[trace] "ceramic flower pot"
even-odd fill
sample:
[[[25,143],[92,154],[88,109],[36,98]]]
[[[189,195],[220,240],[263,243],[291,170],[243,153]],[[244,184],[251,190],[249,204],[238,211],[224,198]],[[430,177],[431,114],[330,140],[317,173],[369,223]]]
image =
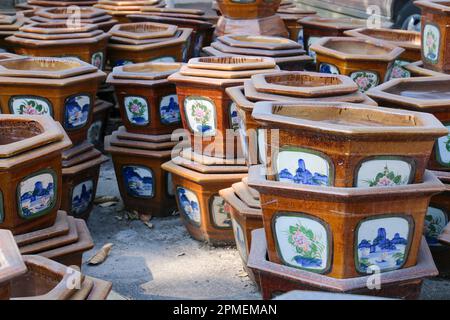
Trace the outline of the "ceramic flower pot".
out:
[[[212,245],[218,246],[234,244],[234,238],[230,213],[224,199],[219,195],[219,191],[242,179],[247,173],[202,173],[175,163],[175,161],[170,161],[163,164],[162,168],[172,174],[173,184],[175,189],[178,208],[180,212],[181,218],[190,235],[195,239],[201,241],[205,241]]]
[[[5,40],[14,47],[15,53],[22,55],[40,57],[74,57],[91,64],[99,69],[103,69],[105,65],[106,49],[109,37],[109,35],[98,29],[96,25],[85,24],[80,27],[67,27],[67,23],[53,22],[46,23],[36,23],[21,27],[19,31]]]
[[[144,11],[144,14],[138,15],[131,15],[127,17],[133,22],[142,22],[146,21],[150,22],[170,24],[178,26],[180,28],[189,28],[193,30],[190,41],[190,51],[188,57],[199,57],[201,54],[202,48],[210,45],[212,41],[213,35],[215,28],[214,24],[208,21],[191,18],[179,18],[175,16],[149,15]]]
[[[111,103],[103,100],[97,99],[93,112],[93,118],[92,123],[88,130],[87,135],[87,141],[92,144],[97,148],[103,148],[103,143],[107,124],[111,110],[115,106]]]
[[[191,135],[192,148],[198,153],[210,156],[226,158],[240,157],[241,152],[240,140],[235,133],[237,126],[237,113],[232,102],[226,93],[225,88],[242,84],[244,80],[257,73],[266,72],[272,72],[277,70],[274,60],[269,58],[245,57],[205,57],[190,60],[188,65],[184,67],[178,72],[169,76],[168,80],[176,85],[178,100],[182,110],[181,115],[184,127]]]
[[[7,15],[0,13],[0,49],[4,49],[9,51],[13,48],[4,39],[12,35],[19,30],[19,28],[23,26],[25,22],[25,18],[22,13],[18,13],[14,15]]]
[[[98,0],[98,3],[94,4],[94,7],[105,10],[108,14],[112,16],[121,24],[125,23],[129,23],[130,21],[127,17],[128,15],[140,13],[144,7],[164,7],[166,3],[162,0],[153,0],[133,1],[111,0]]]
[[[411,77],[436,76],[442,76],[447,74],[443,73],[424,68],[423,63],[422,61],[415,61],[417,62],[410,63],[404,66],[404,70],[405,69],[410,73]]]
[[[434,116],[424,113],[345,103],[315,103],[295,104],[271,102],[257,102],[252,115],[261,128],[269,129],[266,133],[266,165],[269,179],[295,184],[304,184],[320,186],[351,187],[363,187],[394,186],[422,182],[423,175],[436,138],[441,136],[447,130]]]
[[[269,260],[273,262],[337,278],[347,279],[372,274],[374,267],[379,273],[416,266],[419,247],[422,236],[425,216],[431,197],[443,191],[445,186],[431,173],[427,172],[422,183],[385,188],[342,188],[294,184],[287,182],[271,181],[266,178],[262,166],[252,166],[249,171],[249,185],[260,192],[267,243]],[[380,207],[380,200],[384,205]]]
[[[92,24],[97,25],[98,29],[107,32],[116,24],[119,22],[114,19],[103,10],[91,7],[79,7],[79,20],[81,24]],[[36,10],[35,15],[30,19],[33,21],[43,23],[53,22],[58,23],[65,23],[71,19],[73,19],[75,12],[67,7],[52,7],[48,8],[44,8]]]
[[[247,272],[252,280],[256,281],[253,273],[247,267],[248,255],[249,255],[252,238],[252,230],[263,228],[262,214],[258,199],[254,198],[248,189],[248,186],[242,182],[232,184],[232,188],[223,189],[219,191],[219,195],[224,199],[231,215],[233,230],[236,245],[242,260],[244,268]]]
[[[357,83],[361,92],[364,92],[382,83],[390,77],[389,71],[393,68],[394,62],[405,50],[384,42],[376,42],[369,40],[347,37],[326,37],[319,40],[309,48],[316,53],[316,62],[317,70],[323,73],[340,74],[349,76],[353,81]]]
[[[405,299],[418,299],[421,292],[422,282],[424,278],[432,277],[438,275],[438,271],[435,266],[429,250],[424,240],[422,240],[417,265],[405,269],[397,270],[384,274],[380,279],[380,290],[369,289],[366,283],[372,283],[373,280],[370,275],[349,279],[338,279],[287,266],[274,263],[267,259],[267,245],[264,235],[264,230],[260,229],[254,231],[251,251],[248,265],[253,271],[259,281],[263,299],[272,299],[281,293],[288,292],[294,290],[319,291],[333,292],[351,294],[373,295],[378,296]]]
[[[450,104],[450,97],[448,89],[450,82],[450,77],[446,76],[436,77],[422,77],[406,79],[399,79],[390,81],[372,90],[367,94],[381,104],[389,107],[406,109],[425,112],[433,114],[446,128],[450,128],[450,113],[446,110]],[[443,136],[437,138],[435,145],[428,164],[428,168],[435,170],[439,170],[450,171],[450,147],[447,149],[448,136],[444,134]]]
[[[411,77],[411,72],[404,67],[412,62],[415,62],[421,59],[421,36],[419,32],[403,30],[387,29],[360,28],[352,30],[344,31],[345,35],[361,38],[373,41],[378,41],[385,42],[404,49],[405,50],[395,62],[389,71],[389,79],[400,78],[406,78]]]
[[[174,199],[174,191],[172,183],[172,176],[161,168],[162,164],[170,159],[171,155],[171,145],[159,150],[157,144],[163,144],[166,142],[143,142],[136,140],[125,140],[128,142],[125,146],[116,140],[122,140],[114,135],[105,138],[105,151],[111,153],[113,161],[120,192],[126,209],[131,212],[136,211],[141,214],[150,214],[153,216],[168,216],[172,214],[176,205]]]
[[[0,102],[3,113],[9,113],[19,115],[49,115],[62,124],[74,144],[78,144],[86,139],[89,126],[92,120],[92,111],[99,82],[105,78],[105,74],[89,64],[76,59],[26,57],[0,61],[0,83],[2,87],[0,94]]]
[[[48,117],[0,115],[0,129],[2,133],[2,150],[0,157],[0,227],[11,230],[14,234],[24,233],[52,225],[54,223],[61,199],[61,151],[72,144],[59,124]]]
[[[176,129],[181,127],[181,117],[175,85],[168,81],[167,77],[180,69],[181,64],[177,63],[140,63],[115,68],[108,78],[106,83],[113,84],[118,101],[122,120],[128,132],[133,133],[150,134],[154,135],[165,134],[170,134]]]
[[[309,50],[310,46],[323,37],[340,37],[344,36],[344,31],[365,27],[368,25],[366,20],[350,18],[328,18],[317,16],[309,16],[301,19],[297,22],[300,24],[301,30],[299,33],[299,38],[300,42],[303,42],[303,48],[307,51],[309,55],[315,59],[315,53]]]
[[[414,3],[422,10],[421,30],[422,40],[422,58],[425,68],[430,69],[434,71],[446,73],[450,73],[450,57],[448,44],[450,43],[450,4],[448,1],[438,0],[433,0],[429,1],[418,1]]]
[[[316,16],[316,11],[311,10],[307,10],[294,7],[292,8],[281,8],[277,11],[277,15],[281,17],[285,25],[289,35],[288,37],[292,40],[297,42],[303,46],[303,38],[301,37],[302,33],[302,27],[299,22],[300,19],[310,16]]]
[[[63,183],[63,190],[61,206],[60,208],[76,218],[88,219],[93,207],[93,202],[95,198],[100,169],[101,164],[107,161],[107,157],[102,155],[100,151],[96,150],[92,144],[85,143],[64,152],[62,165]]]
[[[112,67],[133,63],[150,62],[182,62],[186,60],[189,52],[190,40],[192,29],[182,28],[165,24],[158,24],[146,22],[134,23],[118,25],[112,28],[110,32],[112,36],[108,48],[108,58],[109,62]]]

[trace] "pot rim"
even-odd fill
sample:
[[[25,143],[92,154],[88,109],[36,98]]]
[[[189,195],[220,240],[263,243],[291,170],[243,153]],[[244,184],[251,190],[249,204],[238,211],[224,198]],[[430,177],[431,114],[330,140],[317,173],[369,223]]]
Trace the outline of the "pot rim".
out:
[[[200,69],[192,68],[187,65],[185,65],[180,68],[179,73],[184,76],[185,76],[214,79],[222,79],[226,80],[233,79],[248,79],[254,75],[263,73],[264,74],[268,73],[272,73],[280,71],[279,67],[276,65],[272,68],[265,69],[261,69],[245,70],[240,71],[236,70],[232,71],[212,70]]]
[[[176,157],[171,160],[176,164],[186,168],[200,173],[207,174],[242,173],[247,173],[248,169],[247,165],[220,166],[210,165],[199,163],[194,160],[183,158],[181,155]]]
[[[168,76],[180,70],[182,63],[171,63],[143,62],[145,63],[140,63],[122,66],[114,67],[112,73],[112,77],[116,79],[125,79],[148,80],[158,80],[162,79],[166,80]],[[166,67],[170,69],[167,71],[158,71],[154,72],[150,71],[145,71],[147,67],[148,69],[153,67]],[[144,70],[143,72],[139,70]]]
[[[94,30],[89,32],[75,33],[71,33],[69,37],[67,34],[48,34],[32,33],[28,33],[21,31],[14,33],[14,36],[17,38],[24,39],[30,41],[30,40],[43,41],[56,41],[60,40],[63,41],[69,39],[75,40],[78,39],[82,40],[83,39],[89,39],[103,34],[104,32],[101,30]]]
[[[132,1],[128,0],[98,0],[99,5],[100,4],[104,3],[106,4],[110,4],[114,6],[120,7],[124,6],[128,6],[131,4],[148,5],[152,5],[157,4],[161,2],[160,0],[136,0]]]
[[[170,134],[156,135],[143,134],[133,133],[127,131],[125,126],[121,126],[116,130],[117,134],[117,137],[124,140],[134,140],[138,141],[155,142],[164,142],[171,141],[172,139],[172,135]]]
[[[419,51],[421,50],[421,33],[416,31],[396,29],[380,28],[374,29],[365,27],[356,29],[348,30],[344,32],[345,35],[358,38],[367,39],[373,41],[379,41],[388,43],[392,45],[412,50]],[[391,40],[376,37],[372,35],[363,33],[366,31],[370,31],[390,33],[396,35],[410,35],[415,37],[419,40],[416,44],[410,41],[399,41],[401,40],[396,41],[395,38]]]
[[[244,93],[244,86],[242,85],[240,86],[229,87],[225,89],[227,94],[234,103],[240,108],[246,111],[252,111],[254,107],[255,103],[248,100]]]
[[[245,80],[250,78],[236,79],[225,79],[206,77],[188,76],[182,75],[179,71],[169,76],[167,79],[169,82],[174,83],[178,86],[183,84],[188,85],[197,85],[210,87],[217,87],[221,88],[231,86],[242,85]]]
[[[197,19],[195,16],[187,16],[183,17],[173,16],[167,16],[163,14],[151,14],[141,13],[127,15],[127,18],[133,21],[138,21],[143,22],[147,21],[150,22],[170,24],[177,25],[177,23],[183,24],[185,26],[191,27],[196,29],[206,31],[204,30],[214,29],[214,24],[206,20],[199,19],[203,17],[199,15]]]
[[[125,148],[140,149],[152,151],[165,151],[170,150],[176,146],[179,142],[175,141],[161,142],[149,142],[133,140],[121,139],[117,136],[117,130],[111,134],[110,143],[112,147],[120,147]]]
[[[174,36],[179,27],[167,24],[150,22],[138,22],[134,23],[129,23],[114,25],[108,33],[112,36],[120,37],[129,38],[137,40],[141,40],[159,38],[170,37]],[[164,29],[163,31],[145,32],[138,34],[128,31],[121,30],[124,28],[138,26],[147,26]]]
[[[311,45],[310,50],[322,55],[331,56],[340,60],[353,60],[358,61],[362,60],[369,61],[380,61],[389,62],[394,60],[400,56],[405,50],[405,49],[391,44],[386,42],[368,40],[363,38],[343,37],[322,37],[318,41]],[[347,53],[328,48],[326,46],[328,42],[356,42],[369,44],[375,47],[379,47],[385,50],[389,50],[389,52],[382,54],[376,54],[372,55],[366,54],[355,54]]]
[[[439,12],[446,15],[450,15],[450,4],[448,0],[429,0],[425,1],[421,0],[422,1],[415,1],[415,5],[423,9],[427,9],[434,12]]]
[[[421,75],[422,76],[443,76],[447,74],[439,72],[433,70],[424,68],[423,65],[423,61],[418,61],[407,64],[403,67],[412,73],[416,73]]]
[[[53,20],[66,19],[71,17],[73,13],[67,13],[68,8],[62,7],[44,7],[39,9],[35,11],[35,15],[39,16]],[[82,20],[95,18],[101,16],[107,15],[106,11],[102,9],[91,7],[79,7],[80,12],[81,10],[79,18]],[[53,13],[53,11],[58,10],[66,11],[66,13]],[[91,12],[90,14],[83,13],[82,11]]]
[[[250,48],[246,48],[232,47],[225,44],[218,39],[219,41],[215,41],[211,43],[211,47],[222,52],[226,53],[227,55],[238,54],[246,56],[250,55],[255,56],[265,56],[274,58],[278,57],[289,56],[300,56],[305,54],[307,52],[303,49],[294,49],[272,50],[258,49]]]
[[[248,181],[249,186],[254,188],[262,194],[267,194],[271,195],[278,194],[282,197],[292,197],[298,199],[305,199],[309,200],[318,199],[322,201],[348,202],[363,201],[369,199],[375,201],[381,199],[406,199],[406,197],[431,196],[445,191],[445,186],[436,176],[429,171],[425,170],[423,182],[421,183],[389,187],[344,187],[316,186],[296,184],[285,182],[268,180],[264,174],[264,165],[254,165],[249,168]]]
[[[274,58],[252,56],[238,57],[230,55],[231,56],[216,57],[212,56],[204,57],[191,58],[188,62],[187,67],[194,69],[228,71],[251,71],[257,69],[272,69],[277,67]],[[235,60],[239,60],[234,63],[223,63],[219,60],[223,59],[232,61]]]
[[[141,12],[152,12],[173,13],[182,13],[193,14],[201,16],[205,15],[205,11],[199,9],[183,8],[170,8],[166,7],[162,8],[156,8],[152,6],[144,6],[141,8]]]
[[[11,232],[12,231],[0,229],[0,271],[0,284],[5,284],[11,280],[24,274],[27,272],[27,268],[23,260],[17,245]]]
[[[84,171],[84,170],[91,169],[104,163],[108,161],[109,159],[108,157],[102,154],[98,157],[90,160],[70,167],[64,168],[62,170],[62,174],[63,176],[76,175]]]
[[[422,99],[403,96],[387,92],[388,90],[397,86],[400,86],[405,83],[411,84],[432,82],[448,82],[449,87],[450,89],[450,75],[445,75],[441,76],[425,77],[402,78],[394,79],[369,90],[366,94],[370,97],[374,99],[380,100],[387,104],[393,102],[414,108],[415,110],[426,111],[440,109],[447,109],[450,105],[450,98],[444,99]]]
[[[262,210],[260,209],[255,209],[250,207],[236,195],[233,189],[234,188],[227,188],[219,190],[219,195],[223,198],[224,198],[227,203],[235,210],[238,211],[240,215],[245,215],[246,217],[253,218],[262,218]]]
[[[336,136],[345,136],[349,139],[368,138],[368,136],[386,138],[382,140],[389,140],[395,138],[400,138],[413,137],[418,140],[428,140],[431,138],[438,138],[449,133],[443,125],[435,116],[429,113],[419,112],[406,110],[371,106],[367,105],[337,102],[319,102],[301,103],[279,102],[263,102],[256,102],[252,113],[252,117],[257,123],[270,128],[282,128],[306,131],[312,131],[318,133]],[[341,112],[346,110],[364,112],[402,117],[404,121],[419,125],[401,126],[378,126],[362,125],[350,127],[344,124],[324,122],[323,120],[312,120],[274,114],[274,109],[281,107],[310,110],[309,109],[315,108],[309,112],[337,109]]]
[[[298,23],[302,25],[302,26],[306,26],[310,28],[326,29],[345,30],[349,30],[368,25],[367,24],[367,20],[363,19],[349,18],[333,18],[323,17],[316,15],[318,16],[309,16],[298,20]]]
[[[27,48],[51,47],[53,46],[57,47],[66,45],[71,46],[78,46],[82,44],[97,44],[101,42],[109,39],[110,35],[106,33],[102,33],[96,36],[88,38],[77,38],[73,39],[69,38],[68,39],[52,40],[41,40],[25,38],[18,37],[13,35],[5,39],[8,42]]]
[[[233,184],[232,187],[236,196],[237,197],[250,208],[253,209],[257,210],[261,210],[260,198],[256,199],[255,199],[251,193],[250,193],[248,185],[242,181]]]
[[[219,41],[231,47],[246,48],[250,48],[268,50],[277,50],[296,49],[303,48],[300,44],[294,41],[287,38],[278,37],[272,36],[256,35],[238,34],[231,34],[218,37]],[[256,39],[256,44],[250,40],[243,40],[238,38]]]
[[[326,96],[350,94],[358,91],[358,86],[350,77],[343,75],[337,75],[303,71],[282,71],[275,73],[269,73],[252,75],[251,80],[256,90],[259,92],[275,94],[284,94],[292,96],[298,96],[306,98],[310,98],[327,95]],[[291,86],[274,83],[269,83],[267,80],[268,77],[278,77],[276,76],[283,77],[298,76],[312,78],[322,78],[335,79],[339,81],[339,84],[319,86]]]
[[[84,24],[78,27],[68,27],[65,23],[49,22],[36,22],[38,23],[33,23],[24,26],[20,28],[20,31],[32,33],[53,34],[57,33],[58,34],[64,33],[67,34],[76,33],[91,32],[98,29],[97,25],[91,24]],[[57,25],[66,26],[59,28],[46,28],[46,26],[59,26]]]
[[[153,150],[138,149],[127,147],[120,147],[111,145],[112,136],[105,136],[104,146],[104,150],[109,153],[113,155],[119,155],[138,156],[160,159],[170,158],[172,154],[172,150],[161,150],[163,151]]]

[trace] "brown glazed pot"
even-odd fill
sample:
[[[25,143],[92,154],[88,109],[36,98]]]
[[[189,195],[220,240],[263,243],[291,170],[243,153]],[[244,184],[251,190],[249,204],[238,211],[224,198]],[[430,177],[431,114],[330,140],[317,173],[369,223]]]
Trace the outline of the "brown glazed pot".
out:
[[[131,15],[127,17],[133,22],[142,22],[146,21],[159,23],[163,23],[175,25],[181,28],[189,28],[193,30],[191,37],[189,54],[188,57],[199,57],[201,54],[202,48],[210,45],[212,41],[215,28],[214,24],[207,21],[190,18],[180,18],[169,16],[153,15],[151,12],[145,12],[140,15]],[[151,15],[147,14],[151,13]]]
[[[422,282],[424,278],[432,277],[438,275],[438,271],[435,266],[430,251],[423,239],[421,242],[417,265],[407,268],[386,273],[381,277],[380,290],[368,288],[367,284],[373,281],[370,275],[349,279],[338,279],[291,267],[270,262],[267,258],[267,245],[264,235],[264,230],[260,229],[253,232],[253,239],[248,266],[254,273],[259,280],[263,299],[272,299],[276,296],[282,293],[294,290],[321,291],[342,293],[349,294],[357,294],[404,299],[418,299],[421,291]]]
[[[379,28],[381,29],[361,28],[359,29],[349,30],[344,32],[346,35],[359,38],[367,39],[373,41],[378,41],[385,42],[404,49],[405,50],[395,62],[389,71],[389,79],[400,78],[407,78],[411,76],[411,73],[404,67],[411,62],[415,62],[421,59],[421,34],[418,32],[405,30],[387,29]]]
[[[270,261],[336,278],[353,278],[373,273],[374,267],[380,273],[414,266],[417,262],[417,258],[424,225],[424,219],[431,197],[444,190],[444,186],[431,172],[426,172],[423,183],[384,188],[343,188],[294,184],[267,180],[262,166],[252,166],[249,171],[249,185],[260,192],[266,238],[268,243],[268,255]]]
[[[10,51],[13,49],[4,39],[12,35],[19,30],[19,28],[23,26],[25,22],[25,18],[23,14],[19,12],[13,15],[5,15],[0,12],[0,49],[4,49]]]
[[[361,92],[365,92],[390,78],[390,72],[394,65],[394,61],[404,52],[403,48],[397,47],[385,42],[375,42],[370,40],[348,37],[326,37],[319,40],[309,48],[316,53],[316,61],[317,71],[324,73],[348,75],[352,80],[358,84]]]
[[[425,113],[345,103],[307,103],[301,104],[269,102],[257,102],[251,115],[261,128],[266,129],[266,163],[268,179],[298,184],[307,184],[319,186],[357,187],[393,186],[421,182],[435,139],[443,135],[447,129],[432,115]]]
[[[250,278],[255,281],[255,278],[251,270],[247,268],[247,263],[251,245],[253,230],[263,228],[262,212],[259,203],[259,199],[255,199],[250,193],[247,186],[242,182],[232,184],[232,188],[223,189],[219,191],[219,195],[224,199],[231,215],[233,230],[236,245],[242,260],[244,268],[248,273]],[[250,205],[247,201],[251,202]]]
[[[450,128],[450,112],[447,110],[450,105],[450,96],[449,92],[450,76],[435,77],[422,77],[406,79],[398,79],[390,81],[371,90],[367,94],[382,105],[394,108],[399,108],[430,113],[434,115],[446,128]],[[434,170],[439,170],[450,171],[450,152],[446,147],[449,136],[444,134],[442,137],[438,137],[436,142],[427,167]]]
[[[93,112],[93,118],[92,123],[88,130],[87,135],[87,141],[93,144],[97,148],[103,149],[103,143],[107,124],[111,110],[114,106],[114,104],[103,100],[97,99],[95,105]]]
[[[151,62],[182,62],[186,61],[189,51],[192,29],[182,28],[165,24],[157,24],[149,22],[141,22],[139,23],[133,23],[117,25],[110,30],[111,38],[108,47],[108,60],[111,67],[119,66],[132,63]]]
[[[86,142],[65,152],[63,156],[62,172],[63,176],[63,191],[61,207],[60,209],[65,211],[76,218],[88,219],[93,207],[93,203],[95,198],[100,169],[101,164],[107,161],[107,157],[102,155],[100,151],[96,150],[92,144]]]
[[[92,111],[99,82],[105,78],[105,74],[89,64],[76,59],[60,58],[25,57],[21,58],[0,61],[0,82],[2,89],[0,93],[0,104],[2,113],[40,115],[49,115],[62,124],[74,144],[78,144],[86,139],[89,126],[92,120]]]
[[[47,117],[0,115],[0,123],[2,151],[0,155],[0,228],[9,229],[14,234],[24,233],[47,227],[54,223],[61,199],[61,151],[72,144],[59,124]]]
[[[123,122],[128,132],[133,133],[157,135],[162,134],[170,134],[176,129],[181,127],[181,117],[175,85],[166,80],[168,76],[178,71],[181,67],[181,63],[140,63],[114,68],[107,79],[107,83],[113,85],[118,101],[119,108]]]
[[[191,59],[187,67],[170,76],[168,80],[176,85],[178,100],[182,110],[181,115],[183,126],[190,133],[192,149],[197,153],[215,157],[228,158],[240,157],[241,151],[240,141],[235,133],[237,128],[237,115],[231,100],[225,92],[225,88],[242,84],[245,79],[256,73],[277,71],[274,60],[269,58],[247,57],[205,57],[201,58]]]
[[[120,24],[129,23],[130,21],[127,17],[128,15],[140,13],[143,8],[148,7],[153,7],[157,8],[165,6],[165,0],[145,0],[137,2],[137,1],[106,0],[99,0],[94,5],[95,8],[103,9],[110,15],[114,17]]]
[[[422,61],[415,61],[417,62],[410,63],[404,66],[404,70],[405,69],[410,73],[411,77],[436,76],[442,76],[447,74],[439,72],[424,68],[423,63]]]
[[[432,0],[428,1],[416,1],[415,3],[422,11],[421,27],[422,41],[422,59],[425,68],[444,73],[450,73],[450,1],[442,0]]]
[[[225,200],[219,195],[219,191],[242,179],[247,173],[201,173],[177,164],[173,160],[163,164],[162,168],[172,174],[178,207],[180,212],[181,218],[190,235],[195,239],[201,241],[205,241],[212,245],[217,246],[234,244],[234,237],[231,222],[231,218],[230,213],[226,211]]]
[[[136,140],[128,140],[129,145],[128,147],[117,145],[120,138],[114,135],[105,137],[105,151],[111,153],[119,188],[126,210],[131,212],[136,211],[140,214],[150,214],[153,216],[168,216],[172,214],[176,207],[171,175],[162,169],[161,165],[170,159],[172,151],[168,148],[164,149],[154,149],[156,143],[147,143]]]
[[[281,8],[277,11],[277,15],[281,17],[288,31],[289,35],[289,39],[297,42],[303,46],[303,38],[300,37],[302,29],[302,27],[299,22],[300,19],[310,16],[315,16],[317,11],[311,10],[307,10],[294,7],[289,8]]]
[[[105,66],[106,48],[110,36],[102,31],[95,25],[87,24],[80,27],[68,27],[66,23],[52,22],[46,23],[35,23],[21,27],[20,31],[5,39],[14,47],[15,53],[22,55],[40,57],[75,57],[92,65],[102,70]]]

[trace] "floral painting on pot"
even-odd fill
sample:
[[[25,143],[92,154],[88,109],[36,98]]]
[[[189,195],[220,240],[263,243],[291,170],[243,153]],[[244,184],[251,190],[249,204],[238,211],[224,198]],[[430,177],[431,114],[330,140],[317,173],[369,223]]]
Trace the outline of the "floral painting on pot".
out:
[[[358,71],[350,74],[350,78],[358,85],[360,91],[364,93],[365,92],[372,88],[377,86],[379,84],[380,80],[378,75],[376,72],[368,71]]]
[[[87,210],[93,199],[94,195],[94,183],[92,180],[88,180],[81,183],[74,187],[72,194],[72,208],[71,210],[73,215],[76,216],[82,213]]]
[[[133,166],[124,166],[122,169],[123,177],[125,186],[128,194],[134,197],[143,198],[152,198],[154,195],[154,189],[153,172],[148,168],[140,166]]]
[[[437,139],[436,150],[436,159],[439,163],[440,164],[447,167],[450,166],[450,134],[446,135]],[[447,129],[450,129],[450,124],[444,124]]]
[[[233,219],[232,221],[232,225],[235,238],[236,245],[239,252],[243,261],[247,261],[248,257],[245,236],[242,227],[238,222]]]
[[[87,122],[89,117],[89,113],[91,109],[91,100],[90,96],[86,95],[76,95],[78,96],[73,96],[66,99],[65,104],[65,128],[69,130],[79,128],[84,126]]]
[[[440,33],[439,28],[434,25],[430,24],[426,24],[423,29],[423,35],[424,39],[422,42],[422,46],[423,58],[428,62],[433,63],[437,63],[439,56],[440,37]]]
[[[332,248],[330,232],[323,222],[315,218],[301,213],[289,214],[282,213],[277,215],[273,221],[274,227],[274,235],[277,249],[281,258],[286,265],[319,273],[326,273],[331,264],[331,252]]]
[[[178,100],[176,93],[172,95],[169,95],[165,96],[161,99],[160,106],[160,118],[162,123],[167,124],[173,124],[181,122],[181,118]]]
[[[355,187],[384,187],[408,184],[411,183],[415,174],[415,169],[411,162],[406,159],[390,157],[378,157],[363,161],[357,170]]]
[[[101,131],[102,133],[103,122],[100,120],[93,122],[89,129],[88,128],[87,138],[88,142],[89,142],[95,145],[100,141]]]
[[[91,60],[91,64],[101,70],[103,69],[104,61],[104,56],[103,52],[98,52],[93,54]]]
[[[128,120],[133,124],[138,125],[147,125],[149,122],[149,108],[148,103],[146,99],[142,97],[132,96],[128,96],[124,98],[124,104],[127,115]]]
[[[18,188],[19,204],[19,214],[25,219],[36,217],[44,214],[54,207],[56,199],[56,184],[55,173],[51,171],[36,174],[22,180]]]
[[[231,216],[229,210],[227,210],[226,206],[225,201],[222,197],[218,196],[214,196],[211,200],[211,212],[214,224],[218,227],[221,228],[230,228],[232,227]]]
[[[424,234],[429,245],[439,245],[438,237],[442,232],[448,222],[448,216],[444,210],[438,207],[430,206],[427,211],[425,218],[424,230]]]
[[[190,221],[198,225],[200,224],[201,220],[199,201],[196,194],[190,190],[182,187],[177,187],[177,194],[181,210],[185,217]]]
[[[240,125],[242,121],[239,116],[238,111],[236,104],[237,103],[232,102],[230,105],[229,114],[230,112],[230,123],[231,129],[235,130],[239,130],[240,129]]]
[[[331,170],[332,166],[326,158],[326,156],[312,150],[309,150],[297,148],[283,148],[277,153],[275,162],[277,175],[279,181],[310,185],[330,185],[333,174]]]
[[[10,110],[12,114],[21,115],[52,115],[53,113],[52,107],[50,102],[46,99],[41,97],[33,96],[13,96],[9,101]]]
[[[355,261],[357,270],[362,273],[372,272],[376,270],[383,272],[402,268],[406,260],[410,243],[410,237],[412,226],[410,221],[406,217],[394,216],[389,217],[377,217],[364,220],[357,226],[356,233],[356,257]]]
[[[195,133],[212,136],[215,135],[216,131],[215,106],[213,101],[208,98],[202,97],[198,97],[190,96],[185,99],[184,106],[184,110],[186,117],[188,123],[191,130]]]

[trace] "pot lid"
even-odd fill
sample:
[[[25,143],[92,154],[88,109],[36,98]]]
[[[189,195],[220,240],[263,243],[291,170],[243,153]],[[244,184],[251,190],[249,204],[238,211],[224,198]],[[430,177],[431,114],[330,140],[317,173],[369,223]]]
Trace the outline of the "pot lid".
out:
[[[421,47],[421,36],[420,32],[405,30],[394,29],[378,28],[377,29],[371,28],[360,28],[358,29],[348,30],[343,33],[346,35],[366,39],[373,41],[379,41],[386,42],[399,47],[417,50],[420,51]]]
[[[64,134],[60,125],[50,117],[44,116],[30,116],[20,115],[22,116],[2,114],[0,117],[0,142],[1,146],[0,151],[0,158],[2,159],[11,157],[42,146],[63,140]]]
[[[304,50],[299,48],[291,49],[272,50],[266,49],[243,48],[239,47],[235,47],[229,46],[224,43],[220,41],[216,41],[210,44],[212,47],[222,52],[229,54],[236,54],[258,56],[278,57],[289,56],[295,56],[302,55],[306,52]]]
[[[323,37],[313,44],[311,45],[310,49],[318,54],[321,54],[334,57],[341,60],[365,60],[392,61],[401,55],[405,51],[404,49],[390,44],[386,42],[377,41],[373,41],[365,39],[348,37]]]
[[[183,32],[181,28],[176,31],[174,35],[169,37],[156,38],[139,40],[130,38],[120,37],[116,36],[112,36],[110,39],[110,43],[114,43],[128,45],[138,45],[157,44],[163,42],[171,41],[177,39],[181,36]]]
[[[252,75],[264,73],[272,73],[280,70],[276,64],[274,68],[266,69],[247,70],[239,71],[232,71],[212,70],[192,68],[188,66],[182,66],[179,72],[184,76],[201,77],[213,78],[220,79],[242,79],[251,77]]]
[[[312,72],[296,71],[288,72],[269,73],[258,75],[253,75],[251,79],[254,86],[258,92],[295,96],[306,98],[341,95],[356,92],[358,88],[357,84],[349,77],[341,75],[327,74]]]
[[[416,141],[427,140],[431,138],[438,138],[445,135],[449,132],[437,118],[431,114],[427,113],[380,107],[376,107],[359,104],[328,102],[293,103],[275,102],[257,102],[252,113],[253,119],[263,127],[296,129],[324,134],[331,134],[337,136],[344,136],[348,139],[359,137],[361,139],[381,137],[387,140],[412,138]]]
[[[421,77],[394,79],[368,91],[367,95],[383,105],[388,106],[391,102],[406,108],[428,112],[441,109],[448,110],[450,107],[450,75],[445,76]]]
[[[450,1],[446,0],[429,0],[425,1],[421,0],[423,1],[415,1],[414,4],[419,7],[423,9],[426,9],[431,11],[438,12],[442,13],[446,15],[450,15]]]
[[[64,58],[42,57],[25,57],[21,58],[17,58],[4,60],[0,61],[0,76],[7,77],[36,78],[59,79],[64,79],[89,73],[98,72],[97,68],[87,63],[75,58]]]
[[[149,22],[141,22],[139,23],[132,23],[120,24],[113,27],[109,32],[113,36],[128,38],[139,40],[159,38],[170,37],[174,36],[178,28],[177,26],[165,24]]]
[[[65,34],[80,33],[89,32],[99,29],[96,25],[89,24],[85,24],[80,26],[68,26],[67,23],[55,22],[47,22],[45,23],[35,23],[21,27],[20,31],[31,33],[46,34]]]
[[[198,69],[228,71],[241,71],[245,70],[266,69],[272,69],[276,67],[275,60],[271,58],[261,57],[252,57],[248,56],[246,57],[226,56],[224,57],[206,57],[194,58],[190,59],[187,66],[193,69]]]
[[[428,69],[424,68],[423,63],[422,61],[416,61],[418,62],[411,63],[404,66],[402,67],[404,68],[411,72],[416,74],[420,76],[442,76],[447,74],[443,73]]]
[[[243,48],[250,48],[268,50],[275,50],[298,49],[302,49],[302,46],[297,42],[286,38],[270,36],[250,35],[225,35],[218,38],[219,41],[227,45],[232,47]]]
[[[157,63],[148,62],[144,63],[132,64],[123,66],[115,67],[112,73],[114,78],[119,79],[154,80],[167,79],[168,76],[178,71],[182,65],[181,63]]]
[[[11,232],[12,231],[0,229],[0,285],[2,285],[9,281],[26,273],[27,272],[27,268],[23,260],[13,236]]]
[[[36,10],[35,15],[39,16],[53,20],[60,20],[70,18],[74,16],[74,10],[70,8],[66,7],[52,7],[48,8],[43,8]],[[100,9],[91,7],[79,7],[76,12],[77,18],[82,19],[80,20],[91,19],[107,15],[105,10]]]
[[[362,19],[348,18],[331,18],[316,16],[310,16],[302,18],[298,21],[301,25],[314,28],[325,29],[350,30],[352,29],[366,27],[367,25],[367,20]]]

